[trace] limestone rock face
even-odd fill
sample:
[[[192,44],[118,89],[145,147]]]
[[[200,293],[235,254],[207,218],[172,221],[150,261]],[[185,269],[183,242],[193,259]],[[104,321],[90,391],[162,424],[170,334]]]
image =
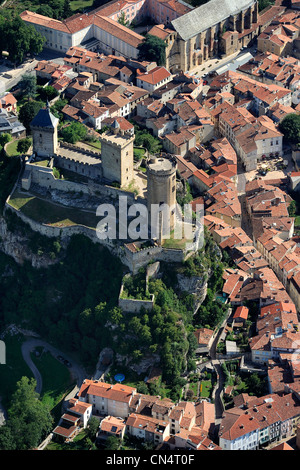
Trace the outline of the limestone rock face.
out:
[[[27,244],[28,240],[23,236],[17,233],[13,233],[8,230],[6,222],[4,218],[0,216],[0,250],[7,255],[12,257],[18,264],[22,264],[26,261],[29,261],[33,267],[38,268],[46,267],[58,261],[49,258],[49,256],[40,255],[32,252]]]
[[[205,299],[207,292],[207,281],[208,275],[199,276],[195,276],[189,277],[178,273],[177,276],[178,284],[178,288],[182,291],[187,293],[193,295],[194,299],[194,303],[193,314],[196,313],[199,307]]]

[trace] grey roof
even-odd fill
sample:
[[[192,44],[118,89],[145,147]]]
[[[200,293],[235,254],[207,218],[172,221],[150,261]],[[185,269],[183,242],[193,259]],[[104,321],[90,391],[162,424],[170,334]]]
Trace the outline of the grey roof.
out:
[[[39,111],[33,119],[30,124],[30,126],[37,127],[51,128],[55,128],[58,122],[58,118],[55,117],[50,111],[49,107],[47,105],[47,108],[43,108],[39,110]]]
[[[120,126],[119,122],[115,119],[112,124],[111,127],[116,128],[120,128]]]
[[[179,34],[183,40],[187,40],[193,37],[199,33],[220,22],[232,15],[233,15],[249,7],[255,3],[255,0],[210,0],[209,2],[196,8],[193,10],[177,18],[171,22],[174,28]]]
[[[8,119],[4,117],[0,117],[0,128],[1,132],[10,132],[12,128],[12,126]]]

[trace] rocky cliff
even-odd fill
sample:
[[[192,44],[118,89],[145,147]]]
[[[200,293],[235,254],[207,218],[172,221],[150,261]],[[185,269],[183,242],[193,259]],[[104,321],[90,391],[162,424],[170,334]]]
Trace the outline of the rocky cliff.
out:
[[[29,261],[33,267],[38,268],[47,267],[51,264],[55,264],[59,259],[53,259],[47,254],[36,253],[29,247],[28,242],[28,238],[22,233],[17,230],[15,232],[11,232],[8,228],[6,220],[2,217],[0,217],[0,250],[7,255],[12,257],[18,264],[22,264],[26,261]]]
[[[178,284],[179,291],[186,292],[194,297],[193,314],[195,314],[202,303],[205,299],[207,291],[207,281],[208,275],[198,276],[194,276],[190,277],[183,274],[177,274]]]

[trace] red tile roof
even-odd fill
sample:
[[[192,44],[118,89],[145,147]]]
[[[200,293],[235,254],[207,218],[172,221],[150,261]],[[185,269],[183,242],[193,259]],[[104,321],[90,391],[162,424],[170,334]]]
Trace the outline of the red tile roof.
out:
[[[162,80],[167,79],[171,77],[171,73],[164,67],[162,66],[158,66],[148,72],[144,73],[138,73],[137,75],[137,79],[146,82],[150,84],[156,85],[162,81]]]

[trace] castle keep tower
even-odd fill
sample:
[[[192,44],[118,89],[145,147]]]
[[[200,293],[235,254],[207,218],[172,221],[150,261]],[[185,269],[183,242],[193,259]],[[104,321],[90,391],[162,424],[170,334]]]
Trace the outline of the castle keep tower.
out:
[[[50,111],[49,103],[47,103],[47,107],[39,110],[39,111],[33,119],[30,124],[32,134],[33,142],[33,152],[37,155],[41,157],[51,157],[57,153],[58,145],[58,140],[57,131],[59,119],[54,116]]]
[[[177,166],[176,159],[173,157],[169,159],[165,158],[159,158],[151,157],[147,163],[147,202],[149,222],[153,227],[154,220],[151,220],[151,207],[153,215],[153,205],[163,206],[165,204],[169,207],[169,212],[167,215],[162,208],[162,218],[160,224],[160,229],[161,231],[165,221],[163,220],[168,214],[170,222],[170,231],[174,230],[175,222],[176,190],[176,174]]]
[[[120,127],[117,121],[115,121],[112,126],[111,131],[100,136],[101,146],[101,155],[103,174],[103,178],[109,182],[119,182],[121,187],[125,187],[129,185],[134,178],[133,165],[133,149],[134,135],[120,129]]]

